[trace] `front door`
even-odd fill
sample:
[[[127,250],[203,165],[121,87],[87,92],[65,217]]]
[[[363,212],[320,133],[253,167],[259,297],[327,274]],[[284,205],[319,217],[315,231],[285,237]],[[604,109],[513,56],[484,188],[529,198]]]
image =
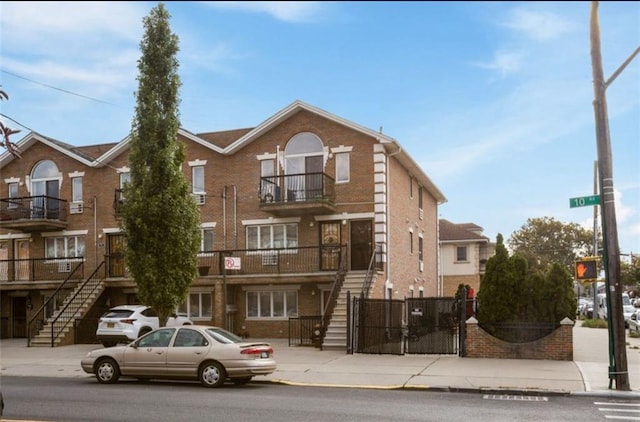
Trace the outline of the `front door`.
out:
[[[12,297],[12,338],[26,338],[27,310],[26,301],[26,297]]]
[[[350,230],[351,248],[351,270],[367,270],[372,256],[372,225],[370,220],[350,221],[351,232]]]
[[[321,246],[321,270],[336,270],[339,268],[341,247],[341,227],[339,222],[325,222],[320,224]]]
[[[15,280],[22,281],[29,280],[29,273],[30,263],[29,259],[30,255],[29,249],[30,243],[28,239],[16,239],[14,243],[15,271]]]
[[[124,243],[124,235],[120,234],[108,234],[108,273],[109,277],[125,277]]]

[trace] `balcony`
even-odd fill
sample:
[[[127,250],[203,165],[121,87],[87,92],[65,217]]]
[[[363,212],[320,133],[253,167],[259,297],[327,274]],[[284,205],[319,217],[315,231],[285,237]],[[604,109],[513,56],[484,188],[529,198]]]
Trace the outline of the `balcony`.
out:
[[[335,198],[335,180],[324,173],[304,173],[298,174],[261,177],[259,191],[260,209],[279,217],[300,216],[312,214],[318,215],[336,213]]]
[[[68,205],[66,200],[47,196],[32,196],[28,197],[0,198],[0,228],[19,230],[25,232],[32,232],[53,231],[67,228]]]
[[[0,260],[0,284],[8,283],[41,282],[51,282],[64,280],[70,277],[75,280],[79,280],[83,279],[84,273],[84,257],[76,258],[48,258],[30,259]]]

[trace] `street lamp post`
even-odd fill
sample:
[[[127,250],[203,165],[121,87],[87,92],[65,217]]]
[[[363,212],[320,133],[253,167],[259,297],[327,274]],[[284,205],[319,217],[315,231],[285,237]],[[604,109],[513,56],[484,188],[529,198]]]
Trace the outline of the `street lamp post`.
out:
[[[613,361],[609,368],[609,379],[615,378],[617,390],[630,391],[626,351],[622,298],[622,288],[620,276],[620,257],[615,210],[615,203],[613,181],[611,144],[609,134],[606,95],[605,91],[608,86],[640,51],[639,47],[613,75],[611,79],[605,82],[603,73],[598,15],[598,1],[592,1],[590,22],[591,36],[591,52],[594,92],[594,106],[600,188],[601,192],[601,211],[604,245],[605,282],[608,308],[608,320],[610,339],[610,350],[613,349]]]

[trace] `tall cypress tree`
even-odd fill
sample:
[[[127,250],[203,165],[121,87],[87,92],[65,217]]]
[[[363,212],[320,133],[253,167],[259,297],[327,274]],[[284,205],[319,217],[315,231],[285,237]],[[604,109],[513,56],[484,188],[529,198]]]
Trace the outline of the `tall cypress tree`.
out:
[[[199,212],[181,168],[185,155],[185,146],[177,138],[179,127],[179,90],[181,82],[177,72],[179,65],[176,56],[179,49],[177,36],[171,32],[169,23],[170,15],[160,2],[143,21],[145,32],[140,45],[142,54],[138,62],[138,90],[136,94],[137,103],[132,128],[129,159],[131,182],[125,185],[123,191],[125,200],[123,206],[121,223],[126,242],[126,260],[129,271],[138,288],[138,297],[145,304],[153,307],[158,311],[161,325],[165,325],[168,318],[186,298],[191,284],[196,275],[198,250],[200,245]]]

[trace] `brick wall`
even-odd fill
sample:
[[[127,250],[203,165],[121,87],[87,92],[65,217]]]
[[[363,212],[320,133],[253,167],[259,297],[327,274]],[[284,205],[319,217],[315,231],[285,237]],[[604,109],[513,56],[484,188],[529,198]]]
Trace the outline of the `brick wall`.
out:
[[[558,329],[544,338],[532,342],[522,343],[509,343],[491,336],[479,326],[476,319],[472,317],[467,320],[466,325],[467,330],[465,342],[466,357],[473,358],[522,359],[551,360],[573,360],[573,322],[569,318],[565,318]]]

